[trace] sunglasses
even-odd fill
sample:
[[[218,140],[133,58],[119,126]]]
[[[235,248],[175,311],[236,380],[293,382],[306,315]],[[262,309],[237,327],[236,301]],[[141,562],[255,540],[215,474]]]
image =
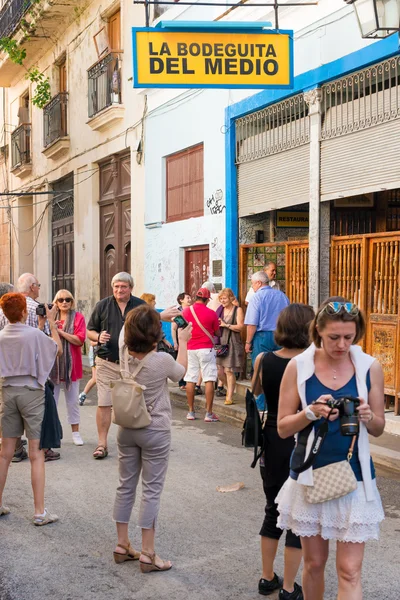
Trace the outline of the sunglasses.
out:
[[[59,298],[58,297],[57,302],[61,303],[66,302],[66,303],[70,303],[72,302],[72,298]]]
[[[335,302],[337,301],[328,303],[320,312],[320,316],[324,311],[329,315],[336,315],[343,311],[350,315],[355,317],[360,313],[359,309],[357,305],[349,302]]]

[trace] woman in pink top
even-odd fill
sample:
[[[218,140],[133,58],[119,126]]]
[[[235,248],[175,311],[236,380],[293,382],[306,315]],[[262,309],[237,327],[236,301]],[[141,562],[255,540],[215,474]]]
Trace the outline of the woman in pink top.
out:
[[[54,385],[54,395],[56,403],[58,402],[62,384],[63,385],[67,407],[68,421],[72,429],[73,443],[78,446],[84,445],[79,430],[80,417],[79,408],[79,381],[83,376],[81,348],[86,338],[86,326],[84,316],[75,310],[75,301],[72,295],[68,290],[62,289],[56,293],[53,302],[57,307],[56,321],[63,346],[63,355],[57,358],[51,373],[50,378]]]

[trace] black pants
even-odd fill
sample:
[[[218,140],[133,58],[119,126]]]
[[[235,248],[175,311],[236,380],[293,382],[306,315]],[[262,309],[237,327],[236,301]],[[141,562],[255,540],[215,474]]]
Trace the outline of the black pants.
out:
[[[268,485],[265,467],[260,467],[261,474],[263,481],[264,492],[266,497],[265,515],[263,524],[260,531],[260,535],[271,539],[279,540],[283,534],[283,530],[279,529],[277,526],[278,513],[277,506],[275,499],[279,492],[284,482],[280,485]],[[293,548],[301,549],[301,542],[299,537],[294,534],[291,530],[287,530],[286,537],[285,546]]]

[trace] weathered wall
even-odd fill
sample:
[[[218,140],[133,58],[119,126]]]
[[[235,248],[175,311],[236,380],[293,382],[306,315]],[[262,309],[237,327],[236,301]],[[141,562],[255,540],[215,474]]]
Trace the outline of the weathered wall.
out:
[[[74,172],[75,288],[81,307],[87,315],[99,296],[99,214],[98,203],[99,191],[98,162],[111,154],[121,152],[132,147],[132,274],[138,282],[143,275],[143,251],[139,248],[143,241],[143,227],[144,167],[136,163],[137,140],[140,136],[144,99],[132,87],[131,26],[143,24],[144,11],[142,6],[134,6],[130,0],[121,0],[121,47],[123,51],[121,83],[124,112],[123,118],[104,131],[93,131],[88,124],[88,93],[87,70],[98,60],[93,37],[106,22],[107,15],[118,8],[119,2],[109,0],[103,1],[87,2],[84,12],[75,11],[71,4],[71,13],[79,16],[74,22],[59,32],[50,51],[41,56],[39,50],[35,59],[41,71],[50,77],[52,84],[52,95],[58,93],[56,61],[65,53],[67,62],[67,85],[69,93],[68,128],[71,144],[68,152],[54,161],[43,154],[43,111],[31,105],[32,139],[32,174],[22,179],[10,174],[10,189],[31,188],[47,190],[51,182]],[[41,296],[45,301],[51,297],[51,209],[46,212],[36,247],[33,253],[32,268],[42,282]],[[29,87],[29,83],[23,78],[12,82],[12,86],[6,91],[7,98],[5,116],[7,140],[10,144],[10,133],[18,124],[17,118],[19,98]],[[39,218],[47,204],[36,203],[44,197],[39,197],[34,201],[33,214],[30,219],[27,213],[19,219],[28,227]],[[14,251],[14,269],[17,277],[22,267],[21,255]]]

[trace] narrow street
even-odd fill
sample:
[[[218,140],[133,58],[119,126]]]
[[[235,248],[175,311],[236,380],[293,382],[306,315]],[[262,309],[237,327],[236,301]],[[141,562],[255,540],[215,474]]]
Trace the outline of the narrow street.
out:
[[[116,426],[112,426],[109,459],[95,462],[91,456],[96,440],[94,391],[81,411],[83,447],[74,447],[67,427],[63,398],[60,412],[65,431],[61,461],[46,464],[47,482],[46,506],[61,517],[58,523],[41,529],[31,526],[32,506],[28,461],[11,466],[4,502],[12,508],[12,514],[0,520],[0,600],[142,600],[146,599],[197,600],[258,599],[257,583],[260,576],[259,529],[263,518],[264,498],[258,471],[250,469],[251,453],[240,446],[240,429],[225,423],[206,424],[201,420],[188,424],[183,408],[174,408],[173,441],[170,465],[159,518],[157,550],[161,557],[173,560],[174,568],[165,574],[141,574],[137,563],[114,564],[112,554],[116,538],[111,515],[117,480]],[[386,473],[378,479],[387,517],[382,529],[381,542],[368,544],[364,564],[365,600],[397,600],[400,517],[399,503],[400,483]],[[334,600],[336,588],[334,562],[331,558],[327,571],[326,600]],[[140,549],[140,531],[134,525],[139,510],[135,507],[131,523],[131,542]],[[238,492],[218,493],[215,487],[242,481],[246,486]],[[275,570],[282,574],[282,553],[281,549]]]

